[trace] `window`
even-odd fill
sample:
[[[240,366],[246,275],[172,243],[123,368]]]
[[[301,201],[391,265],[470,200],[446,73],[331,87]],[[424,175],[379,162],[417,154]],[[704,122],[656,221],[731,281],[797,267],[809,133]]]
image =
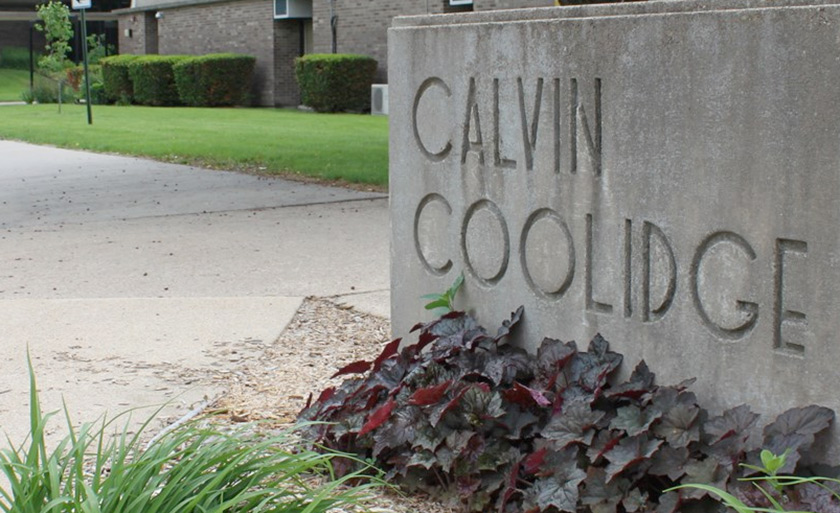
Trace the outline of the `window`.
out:
[[[473,0],[449,0],[449,5],[453,6],[468,5],[473,5]]]
[[[274,19],[312,18],[312,0],[274,0]]]

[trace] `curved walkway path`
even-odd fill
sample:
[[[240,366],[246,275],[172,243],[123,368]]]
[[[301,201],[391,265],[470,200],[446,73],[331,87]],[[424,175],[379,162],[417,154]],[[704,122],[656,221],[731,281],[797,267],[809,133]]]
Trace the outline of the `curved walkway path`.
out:
[[[181,414],[202,399],[218,392],[209,384],[196,385],[198,370],[225,369],[278,337],[306,295],[337,296],[360,309],[388,316],[388,212],[386,195],[160,163],[141,159],[87,153],[0,140],[0,428],[17,441],[28,431],[27,346],[32,355],[45,410],[60,409],[63,396],[75,421],[88,421],[132,407],[173,401],[168,414]],[[53,431],[62,426],[56,419]]]

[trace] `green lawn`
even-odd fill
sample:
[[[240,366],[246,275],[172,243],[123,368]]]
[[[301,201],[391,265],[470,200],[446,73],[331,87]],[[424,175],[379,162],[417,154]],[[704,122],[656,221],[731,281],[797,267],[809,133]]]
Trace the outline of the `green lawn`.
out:
[[[388,121],[385,117],[343,114],[316,114],[284,109],[208,108],[161,108],[130,106],[93,106],[93,125],[87,125],[85,107],[65,104],[60,115],[57,105],[0,106],[0,138],[97,151],[145,156],[172,162],[197,164],[221,168],[244,169],[269,174],[296,174],[327,180],[386,186],[388,178]]]
[[[7,69],[0,68],[0,101],[20,101],[22,92],[29,89],[29,72],[25,70]]]

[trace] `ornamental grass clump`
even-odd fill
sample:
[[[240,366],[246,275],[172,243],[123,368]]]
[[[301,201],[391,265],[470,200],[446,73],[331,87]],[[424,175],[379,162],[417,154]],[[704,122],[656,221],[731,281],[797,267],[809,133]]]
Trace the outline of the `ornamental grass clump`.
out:
[[[204,418],[174,426],[148,441],[148,428],[153,418],[148,419],[135,434],[129,431],[127,420],[115,431],[117,419],[128,417],[128,413],[75,428],[64,408],[69,433],[52,449],[48,448],[44,437],[45,427],[52,414],[42,415],[34,375],[30,366],[30,414],[31,430],[28,440],[19,447],[11,446],[0,453],[0,469],[9,483],[0,489],[0,511],[19,513],[221,513],[225,512],[320,513],[339,507],[355,507],[363,504],[370,489],[379,486],[380,480],[357,473],[335,479],[332,462],[337,456],[350,457],[332,452],[320,453],[301,449],[292,431],[277,434],[262,434],[250,424],[229,429],[213,425]],[[370,468],[361,461],[355,462],[370,475]]]

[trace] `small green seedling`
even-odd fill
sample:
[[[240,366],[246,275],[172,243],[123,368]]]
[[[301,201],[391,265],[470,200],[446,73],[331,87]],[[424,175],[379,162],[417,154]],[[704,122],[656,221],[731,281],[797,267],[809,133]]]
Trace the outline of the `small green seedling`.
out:
[[[453,284],[442,294],[429,294],[422,296],[422,299],[432,300],[424,306],[426,310],[432,310],[439,315],[444,315],[455,310],[454,305],[454,298],[464,281],[463,271],[455,280]]]
[[[782,491],[783,486],[776,477],[779,470],[785,465],[790,449],[785,450],[784,454],[776,455],[770,451],[765,449],[760,452],[760,457],[762,465],[758,466],[746,464],[741,464],[742,467],[762,473],[766,476],[765,480],[778,492]]]
[[[825,483],[840,484],[839,480],[822,477],[779,476],[778,472],[785,466],[790,449],[786,450],[783,454],[777,455],[766,449],[760,452],[761,466],[741,464],[742,467],[759,472],[764,475],[756,477],[742,478],[738,481],[751,482],[766,497],[772,508],[762,508],[750,507],[736,497],[721,489],[713,486],[702,484],[688,484],[676,486],[663,491],[667,492],[687,488],[700,489],[716,496],[727,506],[738,513],[815,513],[792,510],[785,510],[782,504],[784,496],[784,488],[809,483],[819,486],[829,491],[836,499],[840,500],[840,495]],[[771,492],[761,486],[762,482],[769,484],[779,497],[775,497]]]

